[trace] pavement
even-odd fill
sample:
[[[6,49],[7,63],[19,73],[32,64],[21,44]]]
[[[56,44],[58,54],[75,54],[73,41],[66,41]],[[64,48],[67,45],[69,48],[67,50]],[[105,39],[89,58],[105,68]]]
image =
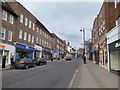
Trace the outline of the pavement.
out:
[[[78,68],[80,65],[80,59],[77,59],[77,58],[70,61],[63,60],[57,61],[57,60],[50,63],[47,63],[47,65],[37,66],[35,68],[23,69],[14,69],[6,70],[2,71],[2,87],[5,88],[67,88],[75,72]]]
[[[118,88],[118,80],[120,80],[120,77],[119,76],[108,71],[96,64],[95,64],[92,62],[88,60],[87,59],[87,64],[83,64],[83,62],[81,62],[81,64],[76,72],[73,77],[74,78],[71,83],[70,82],[69,88]]]

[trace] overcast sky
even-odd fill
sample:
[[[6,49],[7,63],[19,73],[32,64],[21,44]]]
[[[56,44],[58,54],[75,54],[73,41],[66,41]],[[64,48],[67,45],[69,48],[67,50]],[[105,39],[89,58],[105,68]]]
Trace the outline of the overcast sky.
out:
[[[71,46],[78,48],[81,47],[82,42],[83,44],[82,32],[80,32],[80,28],[81,30],[83,26],[84,27],[86,31],[86,40],[90,39],[91,37],[91,33],[93,22],[95,18],[99,12],[100,8],[101,8],[102,2],[31,2],[21,2],[20,0],[16,0],[18,1],[22,4],[35,16],[40,20],[51,33],[54,33],[62,39],[70,42]]]

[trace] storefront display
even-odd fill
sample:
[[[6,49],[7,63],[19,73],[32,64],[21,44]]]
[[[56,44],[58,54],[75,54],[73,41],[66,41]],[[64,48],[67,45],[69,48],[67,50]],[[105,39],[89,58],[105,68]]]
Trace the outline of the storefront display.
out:
[[[22,58],[29,58],[33,59],[34,57],[34,55],[33,55],[36,49],[34,47],[22,44],[18,43],[16,43],[16,60],[20,60]]]

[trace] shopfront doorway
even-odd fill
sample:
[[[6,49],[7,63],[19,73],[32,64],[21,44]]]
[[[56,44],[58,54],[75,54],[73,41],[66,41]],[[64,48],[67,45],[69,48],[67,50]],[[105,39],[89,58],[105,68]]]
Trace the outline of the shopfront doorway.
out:
[[[16,60],[19,60],[23,58],[29,58],[33,59],[33,51],[24,49],[16,48]]]

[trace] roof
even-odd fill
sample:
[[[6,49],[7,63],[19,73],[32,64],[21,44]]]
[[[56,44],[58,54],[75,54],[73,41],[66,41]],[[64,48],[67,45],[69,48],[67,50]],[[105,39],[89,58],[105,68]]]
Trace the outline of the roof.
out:
[[[37,19],[36,20],[36,24],[40,25],[40,26],[50,34],[52,35],[44,25]]]
[[[2,2],[2,8],[7,11],[11,14],[16,17],[18,17],[18,16],[15,12],[10,6],[7,2]]]

